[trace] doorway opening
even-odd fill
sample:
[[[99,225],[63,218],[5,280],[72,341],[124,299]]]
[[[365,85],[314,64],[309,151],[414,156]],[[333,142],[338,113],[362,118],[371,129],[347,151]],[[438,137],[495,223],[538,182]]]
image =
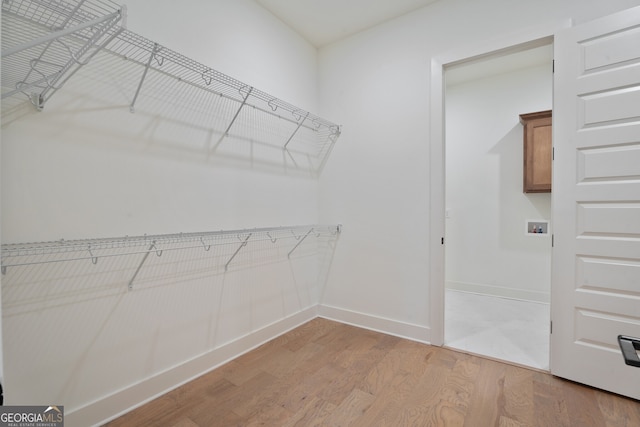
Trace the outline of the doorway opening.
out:
[[[445,214],[444,225],[447,242],[444,255],[444,345],[461,350],[545,370],[549,369],[549,301],[551,277],[551,234],[532,236],[526,228],[531,220],[549,221],[551,217],[551,193],[527,194],[523,192],[523,129],[518,117],[522,114],[552,109],[552,66],[553,54],[552,39],[548,38],[513,49],[444,65],[444,134]]]

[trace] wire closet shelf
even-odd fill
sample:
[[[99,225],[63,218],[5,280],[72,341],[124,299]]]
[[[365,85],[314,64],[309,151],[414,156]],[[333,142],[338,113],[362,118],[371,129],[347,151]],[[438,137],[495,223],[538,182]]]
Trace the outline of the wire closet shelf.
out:
[[[188,109],[197,110],[198,117],[206,117],[206,125],[216,134],[206,149],[209,154],[221,149],[221,144],[228,139],[241,143],[254,142],[286,152],[293,163],[304,161],[313,162],[315,168],[320,170],[341,132],[340,126],[308,111],[302,109],[126,29],[126,9],[110,0],[2,0],[2,100],[26,96],[39,110],[78,71],[99,56],[101,67],[118,68],[124,59],[130,65],[124,77],[131,88],[129,109],[133,112],[140,103],[146,108],[153,102],[143,98],[157,99],[161,92],[179,88],[181,96],[174,92],[163,95],[173,103],[179,96]],[[209,97],[205,102],[194,102],[193,98]]]
[[[301,225],[294,226],[212,231],[207,232],[133,236],[127,236],[120,238],[105,238],[74,240],[62,240],[46,242],[15,244],[3,244],[1,248],[1,264],[2,274],[8,273],[6,268],[75,261],[85,261],[97,264],[99,259],[103,258],[144,255],[140,267],[151,253],[161,256],[163,252],[190,249],[201,249],[207,252],[214,246],[231,246],[230,256],[225,265],[225,270],[240,251],[249,243],[289,241],[287,257],[290,257],[303,242],[310,237],[333,239],[341,232],[341,225]]]

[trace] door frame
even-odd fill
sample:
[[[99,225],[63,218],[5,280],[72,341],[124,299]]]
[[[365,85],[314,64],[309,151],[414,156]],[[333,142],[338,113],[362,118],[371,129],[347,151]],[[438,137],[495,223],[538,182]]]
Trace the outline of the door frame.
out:
[[[484,58],[498,57],[552,43],[554,33],[561,29],[572,27],[571,19],[567,19],[560,22],[507,34],[498,38],[433,57],[431,61],[430,100],[430,182],[429,255],[430,341],[432,345],[440,346],[444,345],[445,287],[445,258],[444,254],[445,230],[445,145],[446,141],[445,128],[445,92],[444,72],[447,67]]]

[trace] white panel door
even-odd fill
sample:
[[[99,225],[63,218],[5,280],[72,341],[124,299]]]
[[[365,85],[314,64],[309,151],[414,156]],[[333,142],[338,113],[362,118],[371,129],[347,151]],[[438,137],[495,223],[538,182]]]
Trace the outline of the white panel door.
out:
[[[554,151],[553,206],[554,238],[551,303],[552,323],[550,366],[555,375],[627,396],[640,400],[640,368],[625,365],[617,340],[618,335],[640,337],[640,6],[562,31],[554,37],[555,54],[553,130]]]

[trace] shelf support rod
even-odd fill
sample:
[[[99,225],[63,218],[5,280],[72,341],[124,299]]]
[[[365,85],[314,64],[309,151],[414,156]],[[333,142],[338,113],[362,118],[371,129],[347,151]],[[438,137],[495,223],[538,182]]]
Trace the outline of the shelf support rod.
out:
[[[242,248],[246,246],[249,239],[252,235],[254,233],[249,233],[247,236],[238,248],[227,262],[225,265],[225,271],[227,271],[228,267],[231,262],[236,256],[240,251]]]
[[[133,99],[130,105],[130,112],[135,113],[135,104],[141,89],[151,63],[156,54],[158,50],[158,43],[154,43],[154,45],[151,53],[146,64],[140,81],[136,91]]]
[[[150,253],[154,248],[155,250],[155,241],[153,241],[144,256],[133,275],[128,284],[128,289],[130,292],[133,288],[133,283],[135,279],[139,273],[143,265],[147,259]]]
[[[285,150],[287,147],[287,146],[296,134],[305,121],[309,115],[309,112],[306,113],[306,114],[298,124],[298,125],[286,142],[284,145]]]
[[[43,108],[45,102],[77,72],[80,68],[88,63],[94,56],[114,39],[123,31],[122,27],[112,32],[102,44],[98,45],[97,43],[100,38],[111,30],[123,17],[120,11],[110,15],[112,18],[109,22],[105,23],[101,29],[95,33],[79,51],[76,55],[71,54],[71,58],[63,68],[59,72],[54,81],[48,84],[48,88],[41,93],[39,98],[39,102],[36,106],[39,110]],[[85,61],[82,62],[78,59],[92,48],[95,48]],[[77,65],[60,82],[61,77],[70,70],[75,63]],[[50,95],[46,95],[49,90],[53,91]]]
[[[287,255],[287,256],[289,259],[291,255],[304,240],[313,232],[314,228],[312,227],[298,242],[291,250]]]
[[[21,85],[17,88],[9,92],[6,92],[1,95],[1,99],[6,99],[4,98],[10,97],[18,93],[23,93],[29,89],[44,83],[47,84],[47,82],[54,78],[58,76],[58,72],[47,76],[40,79],[30,83]]]
[[[43,78],[34,84],[33,83],[27,86],[23,86],[22,90],[18,90],[12,91],[11,95],[6,95],[11,97],[14,93],[21,92],[26,94],[25,90],[42,83],[50,81],[58,73],[55,73],[49,76],[43,76]],[[81,0],[76,6],[72,12],[67,17],[64,21],[59,27],[64,29],[73,16],[75,16],[77,12],[85,2],[87,0]],[[47,44],[42,50],[39,55],[36,61],[40,61],[46,52],[56,39],[50,39]],[[28,81],[31,74],[34,70],[32,66],[32,68],[27,74],[24,80],[25,82]],[[33,101],[32,96],[27,94],[32,100],[33,105],[41,105],[39,99],[35,102]],[[6,93],[2,98],[4,100]]]
[[[298,164],[292,155],[290,151],[286,149],[286,146],[283,152],[286,152],[296,168],[299,168],[299,166]],[[286,163],[286,157],[283,156],[285,161]]]
[[[222,141],[228,134],[228,133],[236,120],[239,114],[242,109],[246,104],[248,99],[251,94],[253,87],[250,87],[249,91],[247,93],[244,97],[240,106],[236,112],[233,118],[227,127],[225,131],[221,136],[211,151],[215,151]]]
[[[112,19],[120,17],[120,12],[114,12],[114,13],[80,24],[76,26],[57,31],[12,48],[1,51],[1,59],[19,52],[57,39],[74,33],[78,31],[101,23]]]

